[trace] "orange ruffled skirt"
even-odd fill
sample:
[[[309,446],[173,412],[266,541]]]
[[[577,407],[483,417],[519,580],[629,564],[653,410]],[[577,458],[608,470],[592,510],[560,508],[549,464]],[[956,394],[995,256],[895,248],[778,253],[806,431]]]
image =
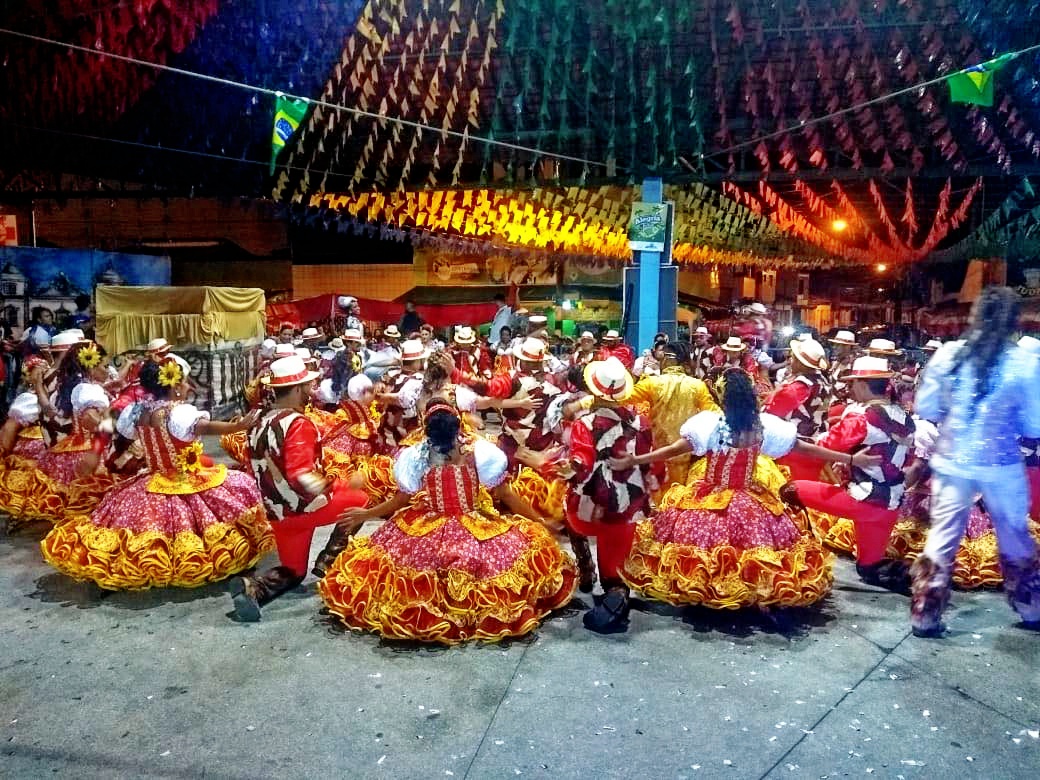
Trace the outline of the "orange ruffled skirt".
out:
[[[857,548],[854,523],[849,519],[839,517],[813,509],[807,509],[806,512],[809,518],[809,523],[813,533],[820,542],[829,549],[855,557]]]
[[[493,642],[530,633],[547,614],[569,602],[575,589],[576,567],[570,557],[563,553],[550,533],[541,525],[515,517],[501,517],[508,530],[488,538],[480,538],[466,526],[479,527],[489,522],[479,514],[461,517],[433,518],[423,507],[404,508],[370,537],[354,538],[317,585],[326,606],[351,629],[373,631],[384,637],[450,645],[473,639]],[[424,533],[421,528],[432,525],[434,529]]]
[[[562,479],[548,480],[536,471],[528,467],[523,467],[518,475],[510,484],[512,491],[526,500],[549,528],[555,531],[561,531],[564,526],[564,504],[567,491],[567,483]]]
[[[250,458],[248,440],[246,431],[238,431],[238,432],[221,435],[219,441],[221,446],[228,455],[238,464],[248,468]]]
[[[620,573],[627,584],[648,596],[675,605],[698,605],[718,609],[735,609],[752,606],[794,607],[814,604],[829,594],[833,581],[830,555],[786,513],[775,492],[785,479],[771,460],[759,455],[751,489],[721,490],[702,496],[697,495],[705,465],[703,460],[694,465],[687,485],[672,485],[663,498],[660,512],[637,526],[633,548]]]
[[[255,480],[240,472],[228,471],[222,484],[199,492],[176,495],[147,492],[150,475],[141,475],[123,483],[107,495],[91,516],[78,516],[53,529],[40,543],[44,557],[53,567],[78,580],[89,580],[108,590],[129,590],[156,587],[194,587],[220,580],[255,565],[263,555],[275,547]]]

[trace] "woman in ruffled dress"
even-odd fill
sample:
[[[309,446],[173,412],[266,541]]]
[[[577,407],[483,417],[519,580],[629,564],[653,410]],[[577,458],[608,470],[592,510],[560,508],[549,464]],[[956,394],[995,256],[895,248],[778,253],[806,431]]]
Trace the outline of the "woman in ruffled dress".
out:
[[[68,515],[91,511],[114,483],[113,478],[98,467],[109,438],[98,431],[107,416],[110,400],[102,384],[107,378],[104,350],[93,342],[82,341],[70,347],[59,364],[56,390],[48,400],[47,413],[40,419],[47,448],[35,461],[23,459],[6,472],[0,498],[0,507],[18,521],[44,520],[55,524],[63,522]]]
[[[256,414],[235,423],[211,421],[208,414],[183,401],[189,393],[186,368],[172,355],[159,362],[146,363],[139,374],[142,385],[154,398],[126,407],[116,424],[123,436],[141,441],[149,471],[112,489],[90,515],[78,514],[51,531],[40,544],[46,561],[74,579],[89,580],[108,590],[126,590],[159,587],[194,587],[222,579],[254,565],[273,545],[259,491],[253,476],[218,465],[208,465],[199,436],[226,433],[250,426]]]
[[[368,509],[346,512],[356,522],[393,514],[371,537],[354,537],[319,583],[319,591],[330,611],[353,629],[375,631],[384,637],[450,644],[472,639],[494,641],[531,632],[548,613],[570,602],[577,574],[572,560],[562,552],[551,534],[533,516],[533,511],[507,487],[507,458],[497,446],[482,438],[463,439],[457,407],[448,401],[433,400],[426,406],[423,443],[403,449],[394,466],[399,492],[390,502]],[[503,515],[494,508],[493,497],[515,514]]]
[[[798,441],[796,425],[760,411],[751,377],[740,367],[724,372],[719,393],[724,412],[704,411],[691,418],[682,427],[677,442],[617,465],[655,462],[689,452],[702,460],[692,465],[686,485],[677,484],[667,491],[656,514],[639,525],[632,550],[621,571],[624,581],[645,595],[675,605],[698,605],[720,609],[805,606],[819,601],[829,593],[833,580],[830,557],[811,534],[804,533],[788,513],[778,494],[786,480],[772,459],[794,452],[828,461],[848,460],[849,456]],[[874,461],[868,456],[854,456],[868,464]]]

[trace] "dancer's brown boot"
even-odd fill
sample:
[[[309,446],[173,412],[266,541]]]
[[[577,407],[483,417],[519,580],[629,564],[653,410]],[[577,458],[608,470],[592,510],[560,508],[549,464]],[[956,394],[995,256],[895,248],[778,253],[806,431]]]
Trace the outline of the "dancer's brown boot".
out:
[[[298,586],[305,578],[284,566],[277,566],[258,576],[252,577],[236,577],[229,582],[228,591],[233,598],[235,618],[241,622],[258,622],[261,616],[261,607],[288,591]]]
[[[576,559],[579,571],[579,590],[584,593],[591,593],[594,587],[596,579],[596,573],[588,538],[568,528],[567,535]]]
[[[324,577],[327,569],[335,560],[341,552],[345,549],[358,526],[354,523],[340,523],[335,525],[326,546],[316,558],[312,573],[320,579]]]

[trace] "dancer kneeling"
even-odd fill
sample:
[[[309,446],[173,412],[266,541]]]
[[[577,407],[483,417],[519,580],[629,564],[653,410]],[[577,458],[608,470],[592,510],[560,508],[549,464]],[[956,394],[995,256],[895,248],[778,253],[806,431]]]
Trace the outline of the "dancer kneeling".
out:
[[[233,598],[235,618],[246,623],[260,620],[262,606],[299,585],[305,578],[314,531],[320,526],[336,524],[328,542],[311,571],[317,576],[324,576],[326,568],[346,545],[350,535],[360,524],[344,519],[344,510],[365,506],[367,496],[352,483],[329,479],[321,470],[321,439],[317,426],[304,412],[313,384],[320,374],[308,369],[300,357],[293,356],[274,361],[262,381],[274,394],[273,406],[249,430],[249,444],[252,471],[268,512],[281,564],[258,576],[238,578],[230,583],[229,591]]]
[[[787,512],[777,493],[785,479],[772,459],[792,452],[830,462],[847,456],[798,441],[796,425],[759,411],[752,382],[747,373],[738,368],[725,371],[720,394],[724,414],[705,410],[683,424],[679,441],[645,455],[614,463],[618,466],[653,462],[689,452],[706,459],[694,465],[686,485],[674,485],[664,496],[659,513],[638,526],[635,543],[621,573],[626,582],[649,596],[676,605],[690,604],[723,609],[753,606],[804,606],[817,602],[829,592],[833,578],[829,556],[810,534],[803,534]]]
[[[351,628],[376,631],[384,637],[451,644],[470,639],[494,641],[531,632],[549,612],[568,603],[575,587],[576,566],[534,516],[531,508],[508,488],[507,457],[496,445],[481,438],[461,439],[458,410],[448,401],[434,400],[426,408],[424,441],[401,452],[394,470],[400,493],[388,502],[371,509],[348,512],[352,520],[362,521],[395,513],[373,536],[353,539],[318,586],[326,605]],[[493,495],[517,515],[500,515],[492,504]]]
[[[65,574],[112,590],[170,586],[193,587],[221,579],[253,565],[272,546],[258,489],[249,476],[218,466],[205,465],[199,435],[235,431],[236,424],[209,421],[209,415],[182,401],[189,391],[187,365],[172,355],[160,361],[146,363],[139,374],[142,387],[156,400],[140,401],[124,409],[117,424],[121,435],[142,442],[148,472],[113,487],[89,517],[73,515],[67,522],[54,528],[41,543],[45,559]]]

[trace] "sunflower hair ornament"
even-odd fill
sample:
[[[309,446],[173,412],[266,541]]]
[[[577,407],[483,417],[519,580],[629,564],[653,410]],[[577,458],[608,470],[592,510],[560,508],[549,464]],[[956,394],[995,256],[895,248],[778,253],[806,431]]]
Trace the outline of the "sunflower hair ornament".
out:
[[[175,466],[182,474],[192,474],[197,473],[203,468],[203,461],[202,461],[204,450],[201,441],[196,440],[179,452],[175,460]]]
[[[165,387],[170,388],[177,387],[182,383],[184,378],[182,368],[175,360],[170,359],[163,362],[159,370],[158,377],[159,384]]]
[[[88,370],[94,369],[101,363],[102,357],[96,344],[92,342],[80,349],[77,355],[77,360],[82,367]]]

